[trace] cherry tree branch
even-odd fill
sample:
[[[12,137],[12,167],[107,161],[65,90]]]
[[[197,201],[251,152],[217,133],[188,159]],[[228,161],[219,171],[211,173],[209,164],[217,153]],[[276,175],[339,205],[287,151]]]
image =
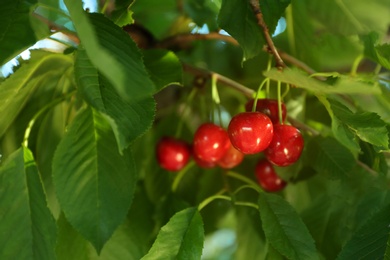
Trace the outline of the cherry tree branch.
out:
[[[249,0],[253,11],[256,17],[258,25],[262,28],[265,39],[268,46],[268,51],[272,53],[274,56],[276,63],[276,67],[281,70],[287,66],[285,64],[274,44],[267,25],[264,20],[263,15],[260,8],[259,1],[257,0]]]

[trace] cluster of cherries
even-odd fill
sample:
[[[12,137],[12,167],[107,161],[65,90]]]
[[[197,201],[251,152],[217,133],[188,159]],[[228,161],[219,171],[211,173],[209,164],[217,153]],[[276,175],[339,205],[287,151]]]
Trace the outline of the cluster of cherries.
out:
[[[231,119],[227,131],[218,125],[211,123],[205,123],[199,126],[195,133],[192,146],[184,141],[171,137],[163,137],[159,142],[157,146],[157,159],[160,166],[165,169],[171,171],[179,171],[187,164],[192,154],[197,165],[203,168],[210,168],[218,166],[224,169],[230,169],[235,167],[242,162],[245,154],[256,154],[264,151],[265,158],[260,160],[257,164],[255,170],[255,175],[261,187],[265,190],[271,192],[275,192],[284,188],[287,183],[277,175],[273,165],[284,167],[292,164],[298,160],[302,152],[304,144],[303,138],[299,130],[293,126],[284,124],[287,113],[285,105],[281,102],[281,115],[282,123],[280,123],[278,101],[271,99],[258,99],[256,105],[256,111],[251,113],[254,102],[253,99],[248,101],[245,107],[247,112],[243,112],[236,115]]]

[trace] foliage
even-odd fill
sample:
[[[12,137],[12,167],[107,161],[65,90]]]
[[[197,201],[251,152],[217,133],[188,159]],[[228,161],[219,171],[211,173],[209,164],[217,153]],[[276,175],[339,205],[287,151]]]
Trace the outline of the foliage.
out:
[[[144,0],[92,1],[86,4],[79,0],[4,0],[0,12],[0,182],[0,259],[375,259],[390,258],[389,220],[390,208],[389,184],[390,142],[390,56],[388,0],[320,1],[259,0],[261,15],[267,28],[261,26],[253,8],[254,1],[212,0]],[[257,161],[264,158],[264,154],[246,156],[241,164],[230,170],[201,168],[192,160],[180,172],[169,172],[159,167],[155,157],[156,143],[164,136],[174,136],[190,143],[199,124],[212,121],[226,128],[232,116],[245,110],[244,104],[256,95],[276,99],[286,104],[289,124],[299,128],[304,137],[305,146],[300,160],[289,167],[275,167],[277,172],[288,184],[284,190],[271,195],[257,184],[254,171]],[[31,46],[29,59],[17,56]],[[280,55],[287,67],[280,66],[276,54]],[[41,49],[43,39],[50,42],[49,47]],[[14,64],[12,73],[6,72]]]

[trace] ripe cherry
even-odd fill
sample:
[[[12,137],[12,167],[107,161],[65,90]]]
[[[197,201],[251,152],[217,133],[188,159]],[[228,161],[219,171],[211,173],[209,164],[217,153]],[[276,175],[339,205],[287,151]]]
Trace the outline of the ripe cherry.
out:
[[[238,150],[245,154],[253,154],[258,153],[266,149],[270,143],[272,139],[273,135],[273,125],[269,117],[262,113],[258,112],[244,112],[234,116],[230,122],[228,128],[228,132],[232,145]]]
[[[210,169],[216,166],[217,164],[217,162],[210,162],[204,161],[196,156],[196,154],[194,154],[194,157],[193,157],[196,164],[200,167],[204,169]]]
[[[225,154],[228,150],[231,144],[227,133],[224,129],[219,126],[212,123],[204,123],[199,127],[195,133],[193,143],[193,151],[195,156],[201,160],[205,162],[216,162],[220,160]]]
[[[256,107],[256,111],[266,114],[271,120],[273,124],[275,124],[279,123],[279,116],[278,101],[274,99],[258,99],[257,102]],[[251,99],[246,103],[245,108],[247,112],[252,111],[253,104],[255,99]],[[282,121],[284,122],[286,118],[287,114],[287,112],[286,107],[284,103],[281,104],[282,112]]]
[[[280,166],[287,166],[292,164],[298,160],[301,155],[304,145],[304,140],[299,130],[291,125],[274,125],[274,136],[269,146],[265,151],[266,158],[275,165]]]
[[[218,164],[221,168],[226,169],[230,169],[235,167],[240,164],[243,160],[244,158],[244,154],[236,149],[235,147],[231,145],[229,149],[221,160],[218,161]]]
[[[269,192],[276,192],[282,190],[287,184],[287,182],[280,178],[277,174],[272,164],[266,160],[262,158],[257,164],[255,170],[255,175],[258,181],[258,182],[263,189]]]
[[[163,137],[157,144],[156,154],[159,165],[164,169],[171,171],[178,171],[182,169],[188,162],[191,154],[190,147],[185,141],[180,140],[170,137]]]

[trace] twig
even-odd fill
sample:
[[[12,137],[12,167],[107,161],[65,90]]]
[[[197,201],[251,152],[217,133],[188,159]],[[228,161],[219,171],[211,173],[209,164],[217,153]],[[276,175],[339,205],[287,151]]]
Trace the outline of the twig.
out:
[[[34,12],[33,11],[32,15],[44,23],[47,24],[50,30],[50,31],[59,32],[63,33],[65,35],[72,41],[76,44],[78,45],[81,42],[75,32],[73,32],[66,28],[58,25],[59,24],[54,23],[46,18]]]
[[[255,91],[251,89],[246,87],[243,85],[224,76],[220,74],[199,68],[186,64],[182,63],[184,71],[188,72],[197,76],[201,76],[205,78],[210,78],[213,74],[215,78],[216,76],[217,81],[230,87],[237,90],[242,93],[247,97],[249,98],[253,98],[253,96],[255,93]]]
[[[286,67],[286,66],[283,60],[279,54],[274,44],[267,25],[264,20],[263,15],[260,8],[259,1],[257,0],[249,0],[252,8],[257,20],[258,25],[262,28],[265,39],[267,43],[269,52],[271,52],[274,56],[276,63],[276,67],[281,70]]]
[[[156,43],[155,47],[160,48],[172,48],[185,46],[185,45],[196,40],[221,40],[227,42],[228,42],[234,45],[238,45],[238,43],[233,37],[226,35],[221,34],[217,32],[211,32],[207,34],[181,34],[170,37],[165,39],[160,42]]]

